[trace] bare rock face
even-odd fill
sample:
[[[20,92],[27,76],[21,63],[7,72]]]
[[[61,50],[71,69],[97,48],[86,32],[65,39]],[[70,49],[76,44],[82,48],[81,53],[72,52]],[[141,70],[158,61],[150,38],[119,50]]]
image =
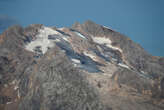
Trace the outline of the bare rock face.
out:
[[[85,80],[85,78],[81,72],[72,67],[72,65],[64,55],[61,51],[56,48],[54,48],[47,53],[37,65],[33,65],[36,70],[34,70],[35,74],[30,74],[28,78],[28,82],[23,81],[21,86],[20,91],[27,91],[23,100],[20,104],[19,107],[20,110],[39,110],[43,109],[54,110],[71,110],[78,109],[76,110],[87,109],[102,110],[106,109],[102,106],[96,93],[91,86],[88,86],[88,84]],[[25,85],[28,85],[27,88],[24,88]]]
[[[164,104],[163,100],[164,94],[164,78],[163,58],[152,56],[146,52],[145,52],[143,48],[125,36],[113,30],[90,21],[88,21],[83,24],[76,23],[70,28],[61,28],[47,27],[43,25],[37,24],[30,25],[29,27],[23,28],[19,26],[15,26],[11,27],[0,35],[0,106],[0,110],[139,110],[137,109],[146,110],[164,110]]]

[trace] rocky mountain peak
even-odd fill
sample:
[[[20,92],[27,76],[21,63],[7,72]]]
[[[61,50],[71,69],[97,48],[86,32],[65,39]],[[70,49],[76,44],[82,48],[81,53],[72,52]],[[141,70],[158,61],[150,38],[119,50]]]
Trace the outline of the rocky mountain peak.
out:
[[[137,110],[139,109],[144,110],[164,110],[164,104],[163,98],[164,94],[164,69],[163,58],[155,57],[147,53],[140,45],[135,43],[127,37],[107,27],[95,23],[91,21],[86,21],[85,23],[81,24],[77,22],[70,28],[62,27],[64,28],[49,27],[39,24],[34,24],[24,28],[20,26],[15,26],[11,27],[0,35],[0,110],[76,110]]]

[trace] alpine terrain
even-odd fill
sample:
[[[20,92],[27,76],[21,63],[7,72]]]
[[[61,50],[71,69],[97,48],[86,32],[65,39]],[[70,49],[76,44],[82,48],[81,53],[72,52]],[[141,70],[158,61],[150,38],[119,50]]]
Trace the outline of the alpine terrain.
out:
[[[84,24],[76,23],[70,28],[64,27],[63,28],[49,27],[39,24],[33,24],[25,28],[17,25],[10,27],[0,35],[0,110],[164,110],[164,58],[162,57],[153,56],[146,52],[139,44],[135,43],[127,37],[107,27],[99,25],[91,21],[86,21]]]

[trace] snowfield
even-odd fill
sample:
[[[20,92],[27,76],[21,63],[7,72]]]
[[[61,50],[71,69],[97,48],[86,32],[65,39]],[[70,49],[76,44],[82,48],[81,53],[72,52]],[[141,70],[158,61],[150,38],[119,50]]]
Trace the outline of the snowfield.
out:
[[[123,51],[120,49],[120,48],[112,46],[112,44],[111,46],[112,42],[109,38],[99,37],[92,37],[93,41],[96,43],[101,44],[105,44],[106,46],[115,50],[117,50],[121,52]]]
[[[39,34],[36,36],[36,40],[33,41],[28,44],[27,44],[25,48],[30,51],[35,52],[35,48],[39,46],[41,51],[42,51],[43,55],[44,54],[47,52],[48,48],[50,48],[54,46],[54,42],[60,42],[61,40],[62,39],[66,41],[68,41],[67,37],[63,36],[61,37],[62,34],[57,31],[54,30],[48,27],[44,27],[44,28],[40,30]],[[51,39],[50,40],[50,35],[52,35]]]

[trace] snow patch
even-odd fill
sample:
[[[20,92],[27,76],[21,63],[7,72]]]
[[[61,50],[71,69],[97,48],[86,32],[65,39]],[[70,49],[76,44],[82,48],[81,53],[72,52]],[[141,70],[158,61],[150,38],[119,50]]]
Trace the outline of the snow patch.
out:
[[[110,29],[110,28],[106,26],[102,26],[105,28]]]
[[[112,61],[116,62],[119,61],[115,58],[112,58],[111,57]]]
[[[75,63],[80,64],[81,63],[80,60],[76,59],[70,59]]]
[[[36,36],[36,40],[33,41],[27,45],[26,44],[26,49],[30,51],[33,51],[34,52],[35,47],[40,46],[41,46],[41,49],[43,54],[46,53],[48,47],[53,47],[54,46],[53,41],[49,40],[48,37],[49,35],[58,34],[58,32],[50,28],[46,27],[44,27],[44,28],[40,30],[39,34]]]
[[[147,74],[147,72],[141,70],[140,72],[141,72],[139,75],[146,78],[151,79],[153,78],[151,76]]]
[[[141,73],[145,74],[144,70],[143,72],[142,70]]]
[[[96,60],[96,56],[93,55],[87,52],[84,52],[84,55],[89,57],[95,61]]]
[[[145,72],[143,71],[141,71],[136,73],[140,74],[138,75],[140,76],[148,79],[152,79],[152,77]]]
[[[86,39],[86,37],[80,33],[79,32],[75,32],[76,34],[82,38]]]
[[[74,66],[76,67],[80,66],[78,65],[81,64],[81,61],[77,59],[72,58],[71,61],[72,61]]]
[[[16,90],[20,87],[16,86],[15,85],[14,90]]]
[[[129,66],[126,65],[122,63],[119,63],[118,65],[124,68],[130,69]]]
[[[92,37],[93,41],[99,44],[105,44],[106,46],[115,50],[119,50],[121,53],[122,51],[120,48],[112,46],[112,44],[111,46],[112,42],[109,38],[99,37]]]
[[[5,104],[9,105],[7,104],[12,104],[14,102],[8,102]]]
[[[112,28],[105,26],[103,26],[103,27],[112,31],[115,32],[114,30],[117,30],[115,29],[113,30]]]
[[[55,39],[56,42],[60,42],[60,39]]]
[[[65,36],[61,37],[66,41],[69,42],[68,38]]]
[[[39,33],[36,37],[36,40],[33,41],[28,44],[27,44],[25,48],[30,51],[35,52],[35,48],[39,46],[40,46],[40,49],[43,54],[45,54],[47,52],[48,48],[50,48],[54,46],[54,42],[59,42],[61,41],[60,37],[65,40],[68,41],[68,40],[65,36],[61,36],[63,35],[57,31],[52,29],[48,27],[43,27],[43,29],[40,29]],[[49,37],[52,35],[52,38]]]

